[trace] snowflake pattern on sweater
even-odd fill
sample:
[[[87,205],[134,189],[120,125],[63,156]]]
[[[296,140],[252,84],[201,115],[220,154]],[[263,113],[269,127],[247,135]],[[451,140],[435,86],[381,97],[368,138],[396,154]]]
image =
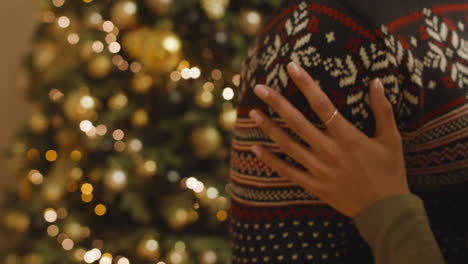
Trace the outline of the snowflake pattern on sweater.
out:
[[[393,107],[396,120],[403,140],[409,187],[423,199],[436,237],[449,264],[460,256],[466,257],[467,229],[464,224],[468,219],[458,213],[468,210],[468,205],[459,202],[465,199],[468,186],[468,45],[468,33],[465,28],[468,21],[468,4],[447,4],[441,1],[431,7],[409,10],[384,23],[378,21],[362,19],[360,15],[335,1],[292,0],[284,2],[263,29],[254,46],[248,52],[241,75],[240,105],[232,142],[230,181],[227,187],[231,197],[231,228],[233,236],[233,263],[372,263],[372,254],[360,237],[351,220],[337,212],[311,193],[283,178],[254,156],[249,147],[259,142],[292,165],[302,167],[281,151],[277,145],[261,131],[247,115],[250,110],[256,108],[264,111],[293,137],[305,144],[285,123],[275,111],[255,96],[252,88],[258,83],[266,84],[281,93],[290,101],[316,126],[323,129],[322,123],[288,75],[286,68],[290,60],[301,64],[318,82],[344,117],[369,136],[373,135],[375,128],[374,118],[369,103],[368,87],[372,79],[379,77],[384,84],[386,95]],[[303,234],[317,234],[311,237]]]

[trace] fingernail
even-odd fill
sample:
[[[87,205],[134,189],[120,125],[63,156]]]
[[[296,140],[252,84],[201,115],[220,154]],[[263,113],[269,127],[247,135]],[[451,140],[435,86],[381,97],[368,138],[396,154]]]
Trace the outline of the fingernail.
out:
[[[294,77],[299,77],[300,75],[300,71],[299,66],[294,62],[292,61],[288,64],[288,68],[289,67],[292,74],[296,76]]]
[[[268,96],[269,92],[268,89],[263,85],[259,84],[255,86],[254,91],[256,95],[262,99],[266,98]]]
[[[251,148],[252,152],[253,152],[257,155],[260,155],[260,149],[258,145],[253,145]]]
[[[249,113],[249,117],[253,119],[257,124],[261,124],[263,121],[263,119],[261,115],[255,110],[251,110]]]
[[[381,78],[377,78],[375,81],[375,85],[376,85],[379,91],[380,92],[384,94],[384,88],[383,84],[380,79]]]

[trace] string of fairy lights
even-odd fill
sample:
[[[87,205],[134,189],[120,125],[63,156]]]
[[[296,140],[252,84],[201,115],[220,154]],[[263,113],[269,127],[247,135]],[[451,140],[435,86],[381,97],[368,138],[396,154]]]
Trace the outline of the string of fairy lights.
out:
[[[41,22],[50,25],[55,33],[63,37],[63,41],[73,46],[81,46],[81,56],[89,61],[86,66],[87,74],[96,79],[104,79],[114,70],[133,73],[131,88],[136,94],[146,94],[157,80],[150,72],[166,72],[172,84],[168,83],[168,90],[178,82],[191,79],[197,80],[202,77],[203,70],[184,59],[182,53],[182,41],[177,34],[173,32],[144,27],[129,30],[121,37],[121,32],[135,25],[137,12],[139,7],[134,0],[117,1],[112,7],[111,18],[106,21],[98,11],[92,11],[85,14],[83,19],[77,18],[74,14],[57,11],[66,4],[66,0],[49,0],[54,8],[43,9],[39,18]],[[67,95],[59,88],[49,89],[48,98],[53,103],[62,104],[67,118],[77,123],[77,128],[92,141],[109,135],[113,140],[113,150],[117,152],[127,151],[139,166],[138,173],[144,177],[150,177],[158,173],[158,161],[138,154],[144,149],[144,142],[127,134],[123,128],[112,128],[108,124],[98,122],[99,108],[106,103],[110,110],[120,110],[128,105],[129,100],[125,92],[119,90],[105,102],[92,95],[88,86],[84,85]],[[80,241],[92,238],[92,227],[83,226],[77,221],[64,222],[70,214],[66,208],[53,208],[49,207],[42,210],[42,217],[48,224],[46,230],[48,236],[55,238],[63,250],[71,252],[76,261],[88,263],[111,264],[131,264],[126,256],[104,252],[105,242],[99,239],[94,239],[90,248],[80,246]],[[100,178],[91,172],[86,181],[82,169],[74,165],[60,165],[61,160],[69,160],[76,163],[82,161],[87,153],[80,149],[62,150],[48,149],[43,152],[37,148],[29,148],[26,152],[26,158],[32,161],[37,161],[43,156],[47,161],[68,168],[69,176],[64,186],[67,192],[80,194],[80,198],[83,203],[90,204],[95,203],[93,209],[95,216],[105,216],[111,209],[106,204],[95,200],[95,179]],[[215,186],[208,186],[194,176],[183,177],[175,170],[169,170],[166,175],[167,181],[179,185],[181,189],[191,190],[198,200],[190,211],[185,208],[175,208],[170,225],[174,228],[179,228],[197,220],[199,216],[197,210],[202,205],[213,207],[216,220],[222,223],[228,219],[228,201]],[[225,78],[221,69],[213,69],[206,75],[212,80],[204,82],[195,94],[194,102],[200,107],[208,108],[214,105],[216,87],[222,87],[223,110],[218,118],[220,127],[228,131],[233,129],[237,116],[232,101],[235,97],[235,87],[240,87],[240,74],[232,76],[231,87],[225,85]],[[195,129],[192,134],[192,142],[198,157],[205,157],[213,153],[221,145],[221,135],[216,127],[210,126]],[[58,201],[63,195],[62,184],[52,180],[47,182],[45,176],[37,169],[30,169],[27,173],[27,179],[33,185],[42,186],[44,199],[49,202]],[[115,193],[121,192],[127,187],[128,172],[119,168],[112,168],[104,173],[102,181],[107,191]],[[45,132],[49,126],[58,127],[64,124],[63,116],[46,117],[38,107],[34,106],[29,125],[34,132]],[[161,258],[161,247],[155,234],[146,234],[137,246],[137,254],[152,260]],[[39,68],[49,67],[56,55],[56,45],[46,42],[38,44],[33,57],[33,64]],[[262,22],[262,16],[254,10],[245,10],[240,15],[241,27],[248,36],[257,34]],[[201,0],[201,5],[208,17],[212,19],[218,19],[224,16],[230,0]],[[167,255],[166,259],[155,262],[157,264],[184,264],[188,258],[185,242],[176,240],[173,248]],[[131,115],[131,122],[136,127],[143,127],[148,124],[149,118],[147,109],[139,108]],[[23,215],[13,212],[7,216],[6,222],[20,230],[27,228],[29,220]],[[147,5],[159,14],[166,13],[174,0],[147,0]],[[82,24],[102,33],[102,38],[91,40],[83,38],[80,33]],[[205,264],[216,263],[218,254],[212,250],[207,250],[200,257],[200,261]],[[74,136],[66,131],[56,137],[59,143],[68,146]],[[226,42],[227,36],[225,32],[216,32],[215,39],[221,43]],[[34,255],[28,256],[28,264],[40,263],[40,256]],[[124,50],[131,55],[133,62],[119,54]],[[137,44],[143,41],[152,41],[150,47]],[[82,0],[83,4],[92,4],[94,0]],[[148,48],[163,52],[147,52]],[[177,95],[173,95],[173,99],[177,101]]]

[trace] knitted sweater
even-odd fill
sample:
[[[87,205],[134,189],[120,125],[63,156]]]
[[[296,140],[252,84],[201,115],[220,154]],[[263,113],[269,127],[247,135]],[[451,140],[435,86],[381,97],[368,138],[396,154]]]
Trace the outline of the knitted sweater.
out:
[[[228,189],[231,196],[231,209],[232,263],[329,263],[358,264],[375,263],[371,249],[358,232],[355,221],[341,214],[309,192],[282,177],[265,165],[249,150],[253,144],[260,143],[294,166],[302,167],[282,152],[276,144],[262,132],[248,116],[250,109],[261,109],[280,125],[294,138],[305,144],[285,123],[280,116],[253,93],[255,84],[265,84],[281,93],[320,129],[323,125],[287,73],[286,66],[292,60],[298,62],[316,79],[343,116],[368,136],[374,136],[375,122],[369,103],[369,82],[379,76],[384,83],[386,96],[391,102],[403,142],[409,189],[423,201],[433,234],[448,264],[468,263],[468,115],[467,96],[468,78],[468,2],[464,0],[386,1],[364,0],[285,0],[267,22],[245,60],[241,80],[241,99],[236,127],[233,133],[230,178]]]

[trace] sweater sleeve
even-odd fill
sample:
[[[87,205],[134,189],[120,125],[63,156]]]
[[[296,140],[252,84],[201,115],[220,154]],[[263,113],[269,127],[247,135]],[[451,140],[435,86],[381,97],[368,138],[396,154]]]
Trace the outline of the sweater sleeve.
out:
[[[355,223],[360,233],[370,246],[373,252],[377,264],[404,264],[409,263],[441,264],[445,263],[437,243],[431,230],[422,200],[418,196],[408,193],[394,195],[384,199],[375,203],[354,218]]]

